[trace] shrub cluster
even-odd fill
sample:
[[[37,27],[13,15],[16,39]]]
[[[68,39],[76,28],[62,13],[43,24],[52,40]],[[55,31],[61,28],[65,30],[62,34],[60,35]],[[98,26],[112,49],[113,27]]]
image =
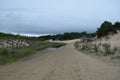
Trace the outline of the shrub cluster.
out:
[[[92,43],[81,43],[77,41],[77,42],[74,43],[75,48],[82,51],[89,53],[94,53],[98,55],[101,55],[105,56],[110,55],[114,55],[118,57],[119,56],[120,58],[120,48],[116,47],[114,47],[112,48],[110,43],[98,43],[100,44]]]
[[[110,23],[112,22],[105,21],[105,22],[101,24],[100,28],[97,29],[96,34],[98,37],[99,38],[103,36],[105,36],[112,32],[112,33],[116,33],[118,29],[119,31],[120,29],[120,22],[116,22],[115,24]]]

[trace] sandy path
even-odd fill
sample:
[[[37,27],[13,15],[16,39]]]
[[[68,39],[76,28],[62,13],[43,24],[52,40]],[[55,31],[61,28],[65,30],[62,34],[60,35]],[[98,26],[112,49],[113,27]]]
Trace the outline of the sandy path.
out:
[[[120,67],[116,66],[109,65],[99,60],[100,59],[93,58],[87,55],[83,54],[79,52],[74,49],[72,44],[69,43],[69,44],[57,50],[53,51],[47,51],[45,50],[31,56],[16,62],[11,64],[8,64],[4,66],[0,67],[0,80],[120,80]]]

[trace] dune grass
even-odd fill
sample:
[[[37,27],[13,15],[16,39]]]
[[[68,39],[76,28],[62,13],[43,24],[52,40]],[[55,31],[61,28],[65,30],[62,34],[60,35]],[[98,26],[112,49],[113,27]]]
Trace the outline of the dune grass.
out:
[[[30,55],[34,53],[36,53],[36,51],[42,50],[49,47],[53,47],[57,48],[66,45],[63,43],[54,43],[46,41],[39,41],[38,44],[28,47],[21,47],[17,48],[5,49],[0,49],[0,64],[3,64],[1,65],[15,61],[23,57]]]

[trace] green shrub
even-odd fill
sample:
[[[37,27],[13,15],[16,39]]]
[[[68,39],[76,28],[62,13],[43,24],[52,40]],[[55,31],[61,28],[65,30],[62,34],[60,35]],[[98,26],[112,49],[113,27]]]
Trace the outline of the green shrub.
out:
[[[22,57],[24,57],[32,54],[39,50],[40,50],[50,47],[56,47],[57,48],[62,46],[66,44],[62,43],[53,43],[46,41],[38,41],[40,42],[36,45],[35,45],[28,47],[21,47],[17,48],[5,49],[0,49],[0,64],[5,64],[5,63],[14,61]]]
[[[98,38],[104,36],[108,35],[110,32],[116,33],[116,29],[112,24],[111,22],[106,21],[103,23],[102,24],[100,27],[100,28],[97,29],[96,33],[98,37]]]
[[[5,49],[0,49],[0,64],[5,64],[3,63],[7,62],[7,60],[9,57],[8,51]]]
[[[8,51],[5,49],[0,49],[0,56],[8,56]]]

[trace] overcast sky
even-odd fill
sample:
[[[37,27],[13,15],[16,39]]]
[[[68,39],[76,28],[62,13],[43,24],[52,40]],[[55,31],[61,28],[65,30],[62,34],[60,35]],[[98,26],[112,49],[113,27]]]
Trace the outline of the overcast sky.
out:
[[[84,31],[93,32],[95,31],[97,27],[99,27],[101,23],[105,21],[105,20],[110,21],[113,23],[117,21],[120,21],[120,0],[0,0],[0,31],[3,32],[25,33],[30,34],[51,34],[67,32],[76,32]]]

